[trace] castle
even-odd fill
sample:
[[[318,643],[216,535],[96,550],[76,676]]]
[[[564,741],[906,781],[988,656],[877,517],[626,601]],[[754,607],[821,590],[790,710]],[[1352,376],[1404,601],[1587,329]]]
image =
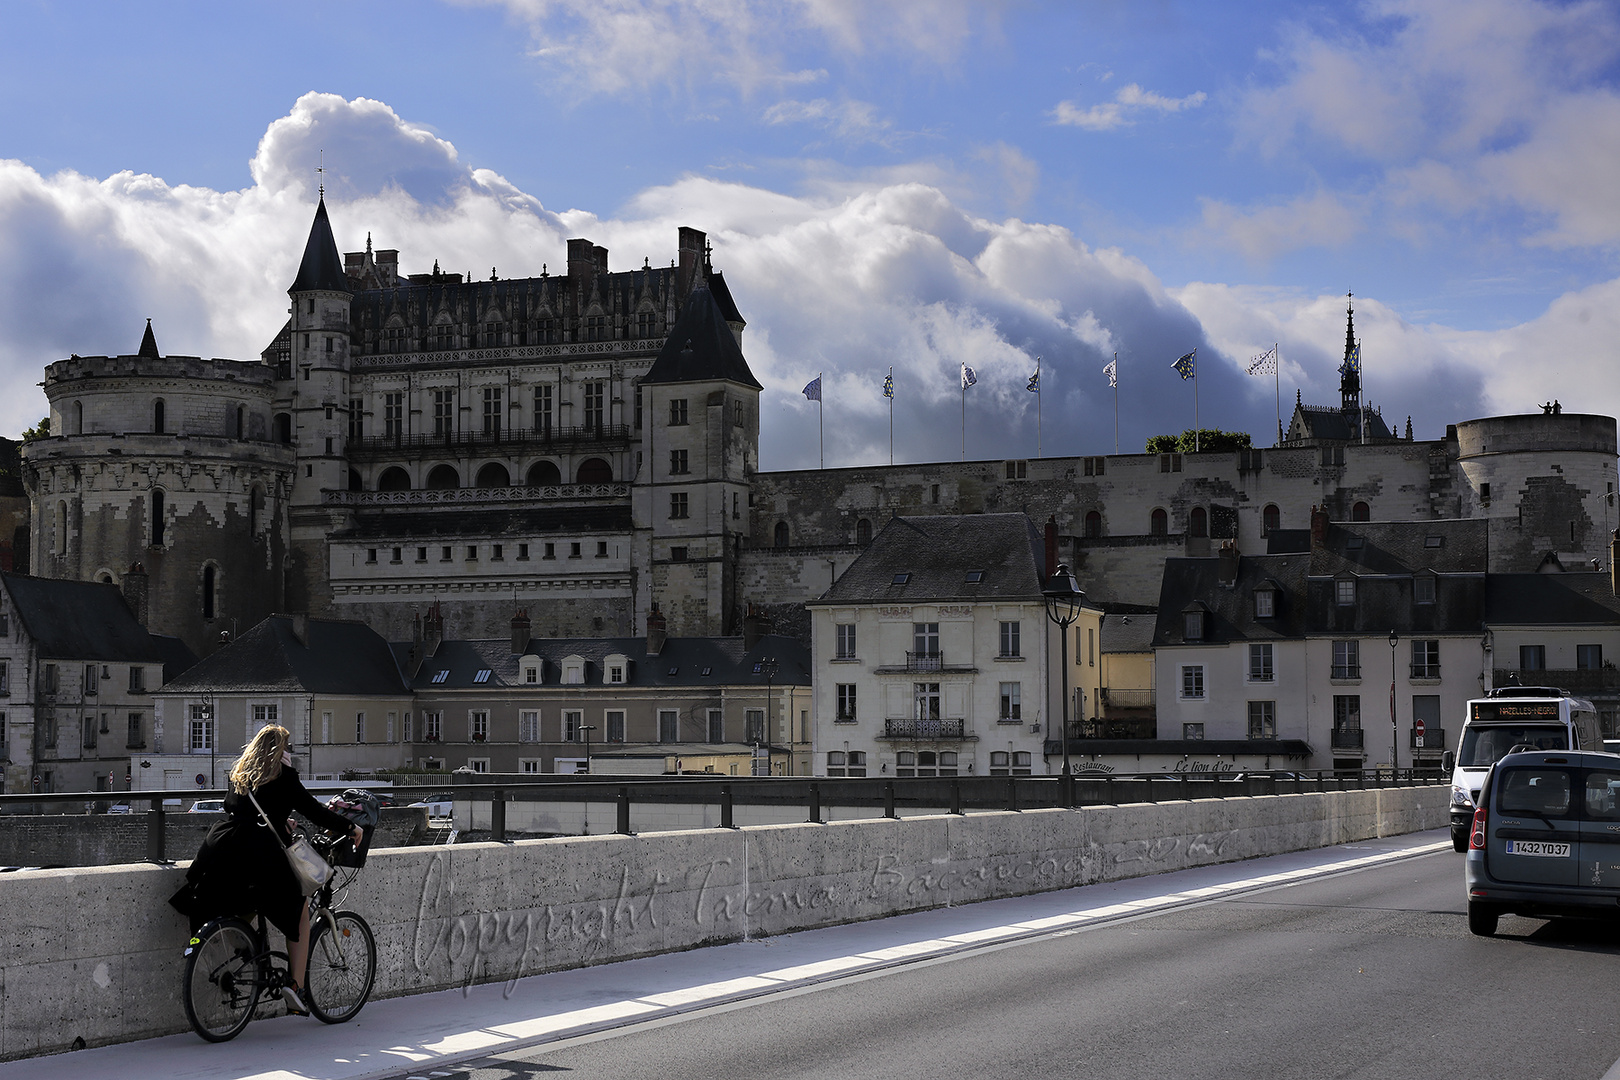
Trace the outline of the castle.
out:
[[[605,248],[570,239],[565,274],[476,282],[454,272],[400,273],[398,251],[371,248],[341,256],[322,200],[289,291],[288,322],[256,361],[162,356],[150,324],[135,355],[59,359],[44,370],[53,433],[22,448],[22,473],[31,502],[30,565],[36,575],[145,586],[132,603],[153,630],[178,636],[203,655],[277,610],[363,620],[391,640],[409,640],[414,619],[435,602],[454,637],[503,638],[516,607],[529,611],[537,637],[630,636],[658,609],[673,636],[740,634],[745,615],[773,617],[778,632],[808,636],[805,602],[823,594],[891,516],[1019,511],[1057,523],[1064,557],[1093,601],[1125,610],[1156,604],[1165,557],[1210,554],[1228,539],[1244,552],[1262,553],[1273,530],[1305,528],[1318,508],[1338,520],[1484,519],[1492,571],[1605,564],[1615,524],[1616,426],[1612,417],[1545,412],[1457,422],[1436,441],[1397,437],[1361,399],[1352,320],[1348,323],[1340,407],[1297,405],[1286,437],[1274,448],[1198,454],[1132,454],[759,472],[760,387],[741,349],[745,324],[699,230],[681,228],[671,265],[610,272]]]

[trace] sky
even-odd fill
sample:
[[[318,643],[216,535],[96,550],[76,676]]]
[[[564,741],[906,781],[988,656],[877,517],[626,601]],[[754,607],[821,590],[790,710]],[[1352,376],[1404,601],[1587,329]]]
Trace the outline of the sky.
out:
[[[0,433],[16,435],[43,415],[42,366],[68,355],[133,353],[149,316],[162,352],[255,359],[279,327],[321,182],[341,249],[399,248],[403,272],[442,268],[512,278],[563,266],[570,236],[608,247],[613,271],[672,260],[679,226],[701,228],[747,322],[743,349],[763,386],[761,468],[851,467],[888,461],[892,415],[881,380],[893,368],[892,453],[896,462],[1138,452],[1148,437],[1194,426],[1242,431],[1269,447],[1295,401],[1336,406],[1350,292],[1368,399],[1394,428],[1433,440],[1452,422],[1562,402],[1566,410],[1620,414],[1615,362],[1620,333],[1620,4],[1523,0],[1379,0],[1342,3],[1042,0],[402,0],[296,9],[262,3],[72,4],[9,0],[0,49],[0,354]],[[1245,374],[1252,358],[1277,345],[1278,376]],[[1196,348],[1197,380],[1181,380],[1170,364]],[[821,416],[800,389],[822,376]],[[1117,354],[1118,388],[1101,371]],[[1026,390],[1039,356],[1041,393]]]

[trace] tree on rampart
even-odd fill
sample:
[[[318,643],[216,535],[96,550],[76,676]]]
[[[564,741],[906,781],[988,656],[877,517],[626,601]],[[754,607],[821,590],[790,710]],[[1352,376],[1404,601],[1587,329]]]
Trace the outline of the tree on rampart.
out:
[[[1240,432],[1229,432],[1216,429],[1186,429],[1179,436],[1166,434],[1153,436],[1147,440],[1145,448],[1146,453],[1195,453],[1195,440],[1199,452],[1218,452],[1251,449],[1251,434]]]

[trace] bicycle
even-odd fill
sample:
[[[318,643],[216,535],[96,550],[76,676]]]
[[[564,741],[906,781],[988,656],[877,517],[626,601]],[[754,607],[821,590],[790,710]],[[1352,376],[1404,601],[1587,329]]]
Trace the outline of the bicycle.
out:
[[[186,949],[182,997],[186,1016],[196,1033],[209,1042],[227,1042],[244,1030],[262,1001],[280,1001],[280,991],[289,982],[288,953],[270,948],[265,916],[256,913],[249,917],[225,916],[210,920],[191,936]],[[329,1024],[343,1023],[356,1016],[369,998],[376,975],[376,945],[371,927],[357,912],[333,908],[333,893],[345,894],[363,865],[372,830],[368,829],[358,851],[343,837],[313,841],[334,869],[333,877],[308,900],[311,906],[309,953],[303,996],[315,1018]]]

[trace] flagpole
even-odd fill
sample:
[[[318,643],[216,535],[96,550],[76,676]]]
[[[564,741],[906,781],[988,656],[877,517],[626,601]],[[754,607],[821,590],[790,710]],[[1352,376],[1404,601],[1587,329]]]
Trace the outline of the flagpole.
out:
[[[1193,378],[1195,390],[1195,453],[1200,452],[1200,435],[1199,402],[1196,348],[1193,351]]]
[[[1037,409],[1037,458],[1042,457],[1042,417],[1041,389],[1039,381],[1041,357],[1037,356],[1036,383]]]
[[[1119,417],[1118,394],[1117,355],[1117,351],[1114,352],[1114,367],[1113,388],[1115,391],[1115,451],[1116,457],[1119,453]]]
[[[889,402],[889,463],[891,467],[894,463],[893,454],[893,396],[891,392],[888,396]],[[889,370],[889,384],[892,388],[892,364]]]
[[[958,380],[961,384],[962,407],[962,437],[961,460],[965,461],[965,396],[966,384],[965,375]]]
[[[825,469],[824,448],[823,395],[818,393],[817,401],[818,407],[818,439],[820,446],[820,452],[821,470]],[[818,384],[822,378],[823,373],[818,372]]]
[[[1280,343],[1274,343],[1273,353],[1274,381],[1276,392],[1278,430],[1279,436],[1277,445],[1281,446],[1284,440],[1284,435],[1280,417]]]

